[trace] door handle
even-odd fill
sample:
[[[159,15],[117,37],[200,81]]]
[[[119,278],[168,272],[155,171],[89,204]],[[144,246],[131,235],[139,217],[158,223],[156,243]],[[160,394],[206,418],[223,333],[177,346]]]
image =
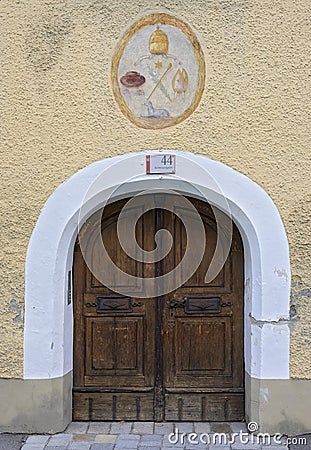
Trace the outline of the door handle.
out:
[[[232,306],[232,302],[222,302],[221,305],[221,307],[228,307]]]
[[[131,312],[134,307],[140,307],[144,305],[141,301],[137,301],[133,302],[130,297],[97,297],[95,302],[88,302],[84,305],[88,308],[91,307],[97,307],[97,312],[101,313],[120,312]]]
[[[184,308],[184,307],[186,303],[186,299],[178,300],[174,299],[170,299],[168,303],[170,309],[179,308]]]
[[[174,298],[168,301],[168,305],[169,309],[173,310],[179,308],[184,308],[186,313],[220,313],[223,307],[228,307],[232,306],[232,302],[222,302],[220,297],[194,297],[190,298],[186,297],[182,299],[176,299]]]

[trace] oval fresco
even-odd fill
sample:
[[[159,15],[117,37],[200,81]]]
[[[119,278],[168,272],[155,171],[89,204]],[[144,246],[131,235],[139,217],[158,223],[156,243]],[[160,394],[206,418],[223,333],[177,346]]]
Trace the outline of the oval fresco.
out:
[[[158,129],[168,127],[179,123],[186,118],[197,108],[203,92],[205,79],[205,67],[203,54],[198,41],[188,25],[175,17],[165,14],[152,14],[136,22],[125,34],[119,44],[113,57],[111,74],[114,94],[122,112],[135,124],[144,128]]]

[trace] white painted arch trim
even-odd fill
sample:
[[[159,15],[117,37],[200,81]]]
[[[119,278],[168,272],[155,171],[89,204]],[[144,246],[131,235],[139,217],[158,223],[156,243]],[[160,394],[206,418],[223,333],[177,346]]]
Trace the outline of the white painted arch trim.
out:
[[[79,171],[58,187],[44,205],[30,239],[26,260],[24,359],[24,379],[48,379],[62,376],[72,370],[73,356],[73,315],[72,304],[67,306],[67,273],[72,267],[73,246],[76,238],[79,210],[89,187],[98,176],[105,172],[105,183],[87,204],[88,215],[95,211],[116,186],[124,181],[124,177],[131,180],[118,198],[132,195],[139,190],[152,187],[173,188],[185,194],[192,194],[190,184],[196,186],[207,195],[210,201],[217,206],[218,198],[203,173],[192,168],[199,166],[212,176],[220,187],[230,206],[232,216],[240,231],[243,240],[245,256],[245,369],[252,377],[262,379],[289,379],[289,344],[290,334],[288,321],[290,290],[290,268],[288,242],[282,221],[275,205],[265,191],[247,177],[225,165],[200,155],[185,152],[165,150],[165,153],[176,154],[178,179],[168,175],[145,175],[145,154],[158,153],[163,150],[127,154],[98,161]]]

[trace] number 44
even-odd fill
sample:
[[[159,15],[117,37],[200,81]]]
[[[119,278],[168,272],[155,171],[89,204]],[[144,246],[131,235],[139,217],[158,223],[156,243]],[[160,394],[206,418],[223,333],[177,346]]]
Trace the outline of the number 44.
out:
[[[166,155],[162,157],[161,162],[164,165],[172,165],[173,163],[173,159],[171,155],[170,156]]]

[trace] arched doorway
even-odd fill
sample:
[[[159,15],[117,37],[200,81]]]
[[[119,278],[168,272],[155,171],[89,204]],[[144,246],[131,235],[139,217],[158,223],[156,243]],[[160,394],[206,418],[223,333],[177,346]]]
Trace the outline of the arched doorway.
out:
[[[144,213],[144,205],[153,203],[154,196],[150,194],[140,198],[134,207],[126,207],[128,198],[108,205],[89,218],[84,227],[89,234],[82,254],[78,239],[75,246],[74,259],[74,363],[73,420],[101,420],[238,421],[244,419],[244,373],[243,306],[244,264],[242,239],[238,230],[234,224],[230,253],[221,271],[213,281],[205,283],[205,275],[215,252],[217,240],[217,225],[213,210],[207,203],[196,199],[189,199],[200,216],[193,214],[192,210],[174,205],[174,212],[157,207]],[[183,259],[187,245],[187,234],[181,218],[186,217],[191,224],[201,218],[205,230],[204,253],[198,268],[188,281],[166,295],[144,298],[143,287],[139,280],[128,288],[128,295],[124,296],[117,292],[121,281],[116,274],[110,289],[101,283],[90,270],[84,259],[86,255],[92,267],[94,261],[100,264],[106,264],[100,257],[102,241],[111,259],[121,270],[134,276],[154,278],[155,284],[160,283],[160,275],[170,272],[172,277],[181,275],[172,271]],[[172,237],[172,248],[165,258],[152,263],[136,260],[127,256],[119,242],[117,228],[119,220],[131,223],[131,215],[141,214],[135,230],[138,245],[150,253],[154,250],[156,232],[166,229]],[[103,274],[112,267],[102,267]],[[99,226],[101,230],[100,236],[96,232]]]
[[[24,379],[39,383],[49,395],[36,401],[35,413],[28,417],[29,426],[38,431],[61,431],[71,420],[73,352],[73,304],[68,301],[68,285],[81,205],[85,205],[87,217],[91,216],[125,179],[129,180],[124,190],[119,190],[115,200],[131,196],[137,192],[151,187],[172,188],[188,196],[195,196],[197,192],[189,188],[190,184],[200,189],[213,205],[219,206],[219,198],[210,182],[211,177],[216,181],[229,205],[233,219],[241,235],[244,249],[244,350],[245,372],[245,419],[255,421],[267,431],[272,430],[284,420],[279,405],[279,397],[267,403],[261,384],[267,385],[267,380],[289,380],[289,349],[290,331],[289,327],[290,267],[288,243],[284,227],[276,206],[262,188],[245,176],[225,165],[204,156],[178,151],[164,151],[177,157],[176,175],[146,175],[146,156],[163,151],[159,150],[127,154],[99,161],[79,171],[56,189],[44,205],[30,239],[26,260],[24,351]],[[104,174],[103,182],[97,186],[92,197],[85,203],[85,195],[92,183]],[[45,424],[37,428],[35,417],[40,417],[40,423]],[[198,173],[198,167],[205,172]],[[47,404],[54,405],[48,409]]]

